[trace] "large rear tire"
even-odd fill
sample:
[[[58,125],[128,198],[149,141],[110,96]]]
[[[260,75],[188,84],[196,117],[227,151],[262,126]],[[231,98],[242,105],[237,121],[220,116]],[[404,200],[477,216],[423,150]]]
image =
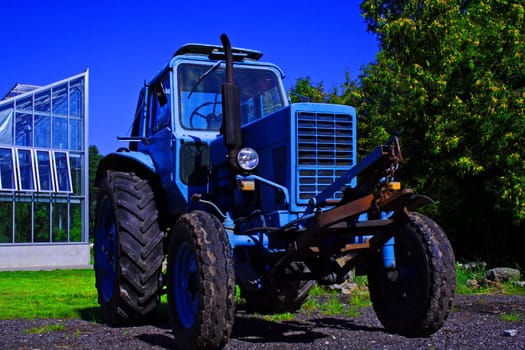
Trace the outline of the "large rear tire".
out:
[[[114,325],[126,325],[143,323],[155,314],[160,301],[160,291],[162,286],[161,275],[162,262],[164,258],[163,249],[164,234],[160,229],[157,221],[158,213],[152,189],[148,182],[132,173],[112,171],[108,171],[105,177],[99,185],[96,209],[94,233],[94,264],[98,297],[105,320]]]
[[[231,249],[226,231],[216,217],[203,211],[194,211],[181,216],[173,228],[169,246],[167,278],[168,290],[168,304],[171,321],[177,347],[181,349],[214,349],[224,347],[228,340],[233,326],[235,307],[235,275]]]
[[[377,316],[387,331],[410,337],[421,337],[428,336],[438,330],[445,321],[452,306],[456,285],[455,262],[453,250],[448,239],[442,229],[431,219],[419,213],[412,212],[400,220],[398,231],[395,235],[395,245],[396,271],[386,271],[383,264],[381,254],[376,253],[371,256],[368,277],[370,295],[373,306]]]

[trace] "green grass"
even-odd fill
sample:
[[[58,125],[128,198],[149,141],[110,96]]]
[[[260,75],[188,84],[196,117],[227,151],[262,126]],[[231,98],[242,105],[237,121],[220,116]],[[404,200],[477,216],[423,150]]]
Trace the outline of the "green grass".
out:
[[[58,270],[54,271],[32,271],[0,272],[0,319],[9,319],[22,318],[26,319],[47,318],[61,319],[80,318],[95,321],[99,315],[99,310],[93,270]]]
[[[65,326],[61,324],[50,324],[52,325],[48,325],[40,327],[31,328],[24,331],[25,334],[43,334],[56,331],[62,331],[67,330]]]
[[[510,282],[502,283],[486,283],[486,268],[479,268],[467,270],[459,268],[457,264],[456,268],[457,282],[456,294],[482,294],[501,293],[509,295],[525,295],[525,288],[522,287]],[[476,281],[473,285],[472,281]]]
[[[504,313],[500,315],[500,318],[505,321],[512,322],[517,322],[521,321],[521,314],[516,312],[517,313]]]
[[[99,320],[101,316],[98,303],[93,270],[56,270],[54,271],[34,271],[0,272],[0,319],[34,319],[38,318],[63,319],[78,318],[93,321]],[[322,287],[316,285],[310,292],[310,297],[302,307],[302,311],[308,314],[317,313],[325,315],[345,315],[351,317],[358,317],[363,308],[371,306],[367,285],[367,278],[358,276],[355,280],[358,288],[350,295],[343,295],[339,292]],[[525,295],[525,288],[509,283],[487,286],[480,282],[480,288],[474,288],[466,282],[470,280],[482,281],[485,277],[485,271],[481,269],[472,271],[457,269],[457,294],[480,294],[501,293],[517,295]],[[289,321],[295,319],[295,314],[286,313],[274,315],[270,318],[275,321]],[[503,319],[512,323],[521,319],[519,314],[509,313],[500,315]],[[60,323],[57,329],[30,330],[35,333],[60,330]],[[235,299],[238,303],[242,302],[238,287]],[[162,295],[162,303],[166,304],[166,296]]]
[[[288,312],[284,312],[286,313],[274,314],[264,315],[264,320],[272,322],[279,322],[294,321],[296,318],[296,314]]]
[[[359,317],[361,309],[366,307],[371,306],[367,285],[367,278],[359,276],[355,278],[355,282],[358,288],[349,295],[342,295],[339,291],[333,290],[317,285],[310,291],[310,297],[305,303],[301,309],[308,314],[315,312],[320,312],[321,314],[329,316],[341,315],[345,315],[349,317]]]

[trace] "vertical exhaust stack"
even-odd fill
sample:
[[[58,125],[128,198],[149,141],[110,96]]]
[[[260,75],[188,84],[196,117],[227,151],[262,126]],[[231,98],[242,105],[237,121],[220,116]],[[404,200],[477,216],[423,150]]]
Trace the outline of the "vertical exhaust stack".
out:
[[[226,81],[222,86],[222,105],[223,117],[220,131],[224,138],[224,143],[228,151],[228,156],[231,165],[235,168],[237,168],[236,157],[238,152],[242,145],[242,136],[240,124],[240,99],[239,90],[234,81],[233,58],[230,40],[229,39],[226,34],[222,34],[220,38],[224,49],[226,64]]]

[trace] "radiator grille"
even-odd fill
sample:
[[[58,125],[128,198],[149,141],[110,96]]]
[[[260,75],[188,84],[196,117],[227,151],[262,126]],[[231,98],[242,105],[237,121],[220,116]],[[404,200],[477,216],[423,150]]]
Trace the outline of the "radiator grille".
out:
[[[345,114],[297,112],[297,160],[298,170],[297,174],[298,194],[298,203],[305,203],[308,199],[327,188],[336,179],[353,166],[353,129],[352,116]],[[341,193],[339,192],[334,195],[333,199],[341,198]]]

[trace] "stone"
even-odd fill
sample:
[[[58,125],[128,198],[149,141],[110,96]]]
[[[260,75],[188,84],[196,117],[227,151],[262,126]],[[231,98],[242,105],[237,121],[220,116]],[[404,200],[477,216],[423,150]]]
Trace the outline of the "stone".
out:
[[[518,331],[515,329],[507,329],[509,330],[504,330],[503,332],[505,336],[513,337],[517,335]]]
[[[496,267],[498,268],[493,268],[487,271],[486,275],[489,280],[498,282],[519,281],[520,279],[520,272],[519,270],[506,267]]]
[[[478,281],[475,279],[470,279],[466,281],[466,284],[469,288],[474,289],[479,289],[480,286],[479,285]]]
[[[341,291],[339,292],[344,295],[349,295],[353,292],[358,288],[357,284],[348,280],[340,284],[334,284],[329,286],[330,289]]]
[[[515,281],[513,282],[512,283],[520,287],[525,288],[525,281]]]

